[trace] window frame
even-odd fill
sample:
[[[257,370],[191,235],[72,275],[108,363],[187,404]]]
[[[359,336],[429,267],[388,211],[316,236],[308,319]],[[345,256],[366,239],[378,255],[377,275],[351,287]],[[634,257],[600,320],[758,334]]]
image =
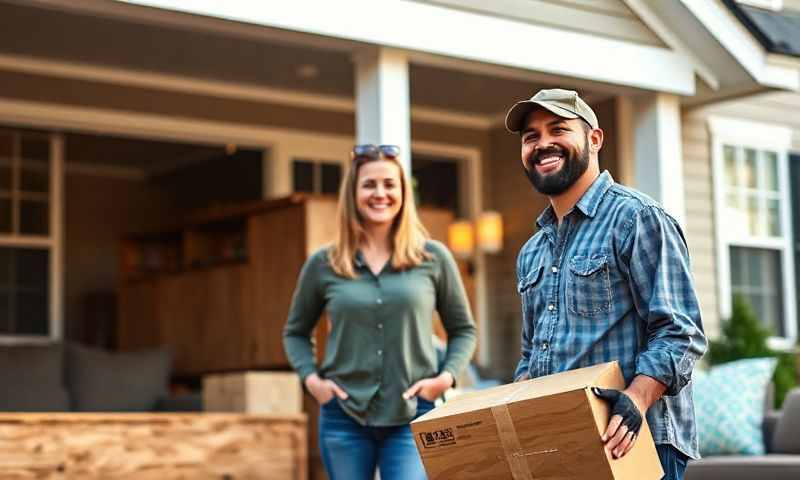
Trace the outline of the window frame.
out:
[[[322,193],[322,175],[323,165],[335,165],[340,167],[340,177],[343,181],[347,172],[347,159],[325,158],[319,158],[318,156],[310,157],[299,156],[295,155],[290,158],[290,168],[291,176],[290,183],[292,192],[299,193],[306,193],[314,195],[336,195],[338,191],[334,193]],[[313,192],[297,192],[294,188],[295,181],[294,174],[294,162],[304,162],[312,164],[312,184]]]
[[[778,251],[780,255],[782,285],[784,336],[773,336],[768,340],[771,347],[781,349],[791,349],[797,340],[796,279],[794,268],[791,192],[788,178],[789,172],[788,160],[793,131],[788,127],[745,120],[711,116],[708,122],[711,138],[712,176],[713,184],[714,228],[716,239],[716,253],[719,315],[724,319],[730,318],[732,308],[732,282],[730,264],[730,247],[759,248]],[[723,211],[726,205],[725,197],[727,188],[725,173],[724,145],[736,148],[751,148],[761,152],[767,150],[777,153],[777,171],[781,211],[780,218],[782,238],[737,237],[731,234],[731,230],[723,227]]]
[[[9,233],[0,233],[0,248],[28,248],[48,250],[49,254],[48,335],[19,335],[0,332],[0,343],[5,344],[28,343],[44,343],[63,340],[63,244],[64,232],[63,218],[64,160],[64,142],[62,134],[43,132],[32,132],[10,126],[3,128],[18,135],[37,136],[47,139],[50,143],[49,154],[49,214],[48,235],[22,234],[13,231]],[[15,141],[12,162],[21,162],[20,136],[15,136]],[[14,201],[12,230],[18,230],[20,223],[18,201]],[[18,188],[18,180],[14,180],[11,193],[13,198]]]

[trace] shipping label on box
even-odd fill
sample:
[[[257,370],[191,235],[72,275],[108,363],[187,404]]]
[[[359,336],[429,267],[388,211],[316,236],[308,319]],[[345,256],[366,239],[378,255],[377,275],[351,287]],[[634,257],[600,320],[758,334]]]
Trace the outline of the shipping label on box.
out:
[[[634,447],[622,459],[614,459],[606,452],[601,436],[608,425],[610,407],[590,391],[591,387],[624,389],[624,381],[617,362],[603,364],[466,394],[453,399],[411,423],[416,443],[430,480],[458,479],[571,480],[659,480],[663,474],[648,425],[644,423]]]

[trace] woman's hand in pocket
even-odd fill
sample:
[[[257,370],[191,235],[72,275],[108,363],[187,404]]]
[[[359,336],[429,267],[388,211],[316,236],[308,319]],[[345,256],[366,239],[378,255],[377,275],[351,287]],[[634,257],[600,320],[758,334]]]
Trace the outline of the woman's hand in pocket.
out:
[[[348,399],[348,394],[332,380],[324,379],[320,378],[315,372],[306,377],[304,384],[308,390],[320,405],[327,403],[333,399],[334,395],[343,400]]]
[[[427,378],[416,382],[407,390],[403,393],[403,397],[407,400],[415,396],[418,396],[431,402],[435,401],[439,397],[447,390],[453,386],[454,378],[450,372],[445,371],[435,377]]]

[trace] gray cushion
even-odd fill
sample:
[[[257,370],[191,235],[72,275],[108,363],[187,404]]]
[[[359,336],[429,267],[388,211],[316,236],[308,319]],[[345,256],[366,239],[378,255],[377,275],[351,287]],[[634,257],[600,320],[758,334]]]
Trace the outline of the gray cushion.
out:
[[[797,480],[800,476],[800,455],[788,455],[772,454],[764,456],[717,456],[707,457],[697,461],[690,461],[685,472],[685,480]]]
[[[69,397],[63,381],[63,350],[61,344],[48,344],[46,345],[0,345],[0,411],[22,411],[26,412],[47,411],[69,411]]]
[[[779,411],[772,410],[772,411],[765,413],[764,420],[762,424],[763,436],[764,443],[767,453],[775,453],[773,449],[773,440],[775,431],[778,423],[781,417],[781,415]]]
[[[165,350],[154,350],[137,352],[114,353],[72,345],[67,346],[67,383],[73,402],[73,411],[151,411],[155,409],[159,399],[167,393],[171,364],[171,355]]]
[[[164,397],[160,399],[156,407],[156,411],[163,412],[198,412],[203,411],[203,398],[201,393],[187,393],[185,394],[173,395]]]
[[[772,451],[776,453],[795,454],[800,454],[800,389],[793,389],[787,396],[783,404],[780,420],[778,421],[772,441]]]

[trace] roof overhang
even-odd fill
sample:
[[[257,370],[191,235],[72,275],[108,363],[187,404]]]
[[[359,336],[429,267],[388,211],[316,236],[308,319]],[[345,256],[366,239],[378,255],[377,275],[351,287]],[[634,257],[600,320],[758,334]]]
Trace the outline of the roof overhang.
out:
[[[407,50],[413,62],[415,53],[440,56],[613,85],[692,96],[695,90],[694,68],[685,55],[669,49],[597,36],[407,0],[386,0],[379,2],[365,2],[361,0],[340,0],[336,2],[254,2],[246,0],[233,0],[222,2],[211,0],[121,0],[128,4],[158,8],[358,42]],[[64,8],[75,8],[57,0],[33,0],[46,4],[61,3]],[[555,45],[559,48],[544,48]]]
[[[666,47],[648,45],[524,22],[409,0],[387,0],[366,3],[362,0],[269,2],[200,0],[118,0],[112,1],[26,0],[26,4],[81,13],[192,28],[199,24],[224,31],[226,25],[245,25],[289,37],[311,39],[316,47],[352,51],[373,45],[402,49],[408,52],[410,60],[424,64],[442,62],[466,67],[471,65],[524,75],[531,80],[567,78],[608,90],[637,89],[678,94],[688,104],[700,103],[773,89],[800,90],[800,67],[784,58],[768,53],[725,5],[723,0],[673,0],[669,1],[623,0],[664,43]]]
[[[662,2],[653,2],[642,0],[624,0],[674,51],[682,52],[689,58],[698,74],[705,84],[694,97],[686,99],[686,103],[702,103],[718,99],[774,89],[785,90],[798,90],[800,86],[800,68],[795,64],[768,52],[761,44],[720,0],[686,0]]]

